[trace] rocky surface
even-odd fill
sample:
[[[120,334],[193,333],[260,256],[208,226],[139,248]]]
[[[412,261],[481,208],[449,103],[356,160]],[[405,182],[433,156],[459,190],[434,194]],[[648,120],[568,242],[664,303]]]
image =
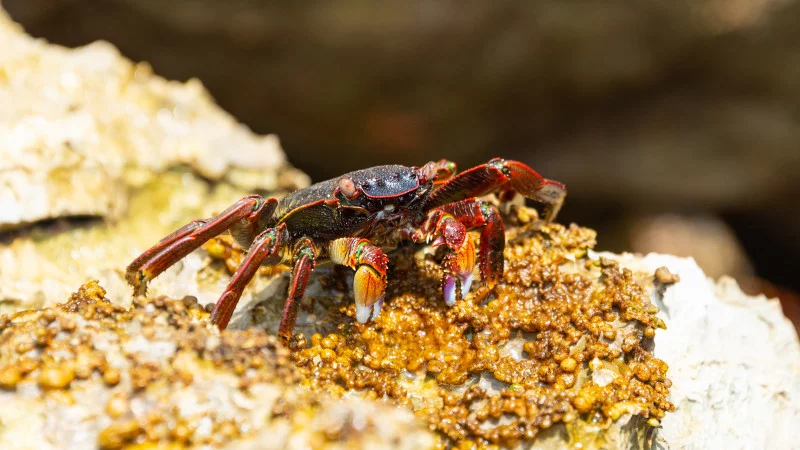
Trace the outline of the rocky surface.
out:
[[[351,289],[352,272],[323,266],[316,270],[298,319],[297,335],[287,349],[273,337],[283,302],[286,276],[262,269],[229,329],[221,333],[208,325],[208,314],[188,284],[183,300],[138,297],[128,309],[114,304],[96,282],[87,283],[62,306],[0,317],[0,389],[3,423],[0,444],[85,448],[90,442],[109,449],[129,444],[182,446],[225,441],[229,448],[248,448],[273,443],[294,448],[307,444],[364,448],[486,444],[522,448],[716,448],[725,434],[724,448],[792,448],[798,436],[793,426],[800,415],[800,344],[776,301],[745,297],[731,281],[710,282],[692,260],[660,255],[643,257],[593,253],[594,232],[582,228],[514,222],[533,211],[508,218],[507,270],[501,283],[493,289],[478,287],[451,309],[439,299],[440,255],[406,248],[391,254],[387,300],[379,319],[363,326],[355,323]],[[162,282],[177,283],[190,271],[212,273],[223,279],[236,266],[241,251],[221,236],[193,254],[202,263],[167,272]],[[25,420],[16,420],[13,411],[26,411]]]
[[[115,270],[172,229],[192,219],[208,216],[253,190],[277,194],[308,184],[308,177],[288,166],[276,136],[257,136],[215,105],[198,80],[178,84],[153,75],[147,64],[133,64],[107,43],[99,42],[72,51],[29,37],[0,10],[0,136],[0,231],[6,231],[0,242],[0,311],[54,304],[73,291],[75,274],[101,279],[107,286],[121,280]],[[83,225],[59,221],[78,217]],[[29,226],[17,234],[8,230]]]
[[[352,272],[328,266],[315,269],[289,349],[272,338],[285,297],[287,274],[280,268],[261,270],[244,294],[228,331],[210,328],[205,306],[214,302],[242,257],[228,235],[214,239],[154,280],[147,297],[132,298],[120,272],[133,257],[168,232],[191,219],[211,215],[251,189],[279,195],[308,181],[285,164],[273,138],[253,136],[214,106],[197,84],[168,83],[125,61],[104,43],[71,52],[27,37],[4,17],[0,19],[0,93],[15,101],[0,108],[0,122],[14,138],[0,142],[6,180],[24,179],[32,189],[13,188],[8,211],[17,211],[13,227],[52,217],[95,216],[103,220],[56,220],[7,233],[0,256],[0,364],[0,448],[101,448],[222,445],[231,448],[414,448],[475,444],[546,448],[710,448],[720,443],[720,435],[731,436],[725,447],[793,448],[800,405],[800,343],[775,302],[744,297],[728,280],[713,284],[691,260],[654,255],[645,258],[594,254],[595,232],[578,226],[540,225],[534,210],[513,206],[507,218],[507,271],[494,288],[478,286],[453,308],[446,308],[440,298],[441,253],[406,246],[391,254],[387,301],[378,320],[362,326],[353,321]],[[26,217],[22,212],[38,198],[47,206]],[[101,206],[63,207],[93,197]],[[238,143],[245,153],[224,151]]]
[[[0,183],[4,188],[0,200],[0,226],[5,229],[41,220],[67,216],[96,216],[118,219],[126,210],[127,189],[147,183],[174,166],[184,165],[211,181],[226,179],[236,184],[272,190],[279,186],[278,171],[286,164],[276,136],[256,136],[215,105],[200,83],[195,80],[184,83],[170,82],[154,75],[146,64],[133,65],[108,44],[100,42],[75,50],[54,46],[27,36],[4,13],[0,13],[0,106],[0,132],[4,137],[1,148]],[[237,169],[251,171],[258,176],[255,186],[248,177],[237,177]]]
[[[716,282],[708,278],[692,259],[655,254],[644,257],[631,255],[615,256],[607,254],[633,270],[653,270],[664,266],[681,278],[680,282],[668,288],[661,286],[653,291],[654,299],[667,326],[667,331],[655,336],[656,355],[670,363],[669,376],[673,383],[671,397],[677,411],[664,417],[658,443],[664,448],[698,449],[717,448],[756,448],[787,449],[796,448],[800,433],[796,426],[800,421],[800,343],[793,325],[783,314],[778,300],[746,296],[731,278],[724,277]]]
[[[112,304],[105,297],[105,291],[94,281],[83,286],[59,307],[0,317],[0,443],[4,449],[117,449],[139,444],[136,448],[182,448],[186,446],[240,448],[427,448],[433,446],[433,436],[418,423],[410,412],[358,398],[339,399],[313,393],[299,386],[300,374],[291,362],[289,350],[262,330],[234,331],[220,335],[214,327],[208,325],[208,315],[194,299],[139,298],[130,311]]]

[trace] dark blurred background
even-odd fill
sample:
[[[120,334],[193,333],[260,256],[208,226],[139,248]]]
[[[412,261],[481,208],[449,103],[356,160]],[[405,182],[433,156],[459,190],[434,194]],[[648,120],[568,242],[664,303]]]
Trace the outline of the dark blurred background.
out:
[[[711,276],[735,275],[748,291],[782,297],[786,313],[800,319],[800,276],[800,79],[800,0],[484,1],[407,0],[394,2],[338,1],[271,2],[252,0],[3,0],[4,8],[33,35],[72,47],[102,39],[112,42],[130,59],[149,62],[158,74],[174,79],[200,78],[222,106],[259,133],[278,133],[291,162],[319,181],[358,168],[393,162],[420,165],[429,159],[450,158],[465,168],[497,156],[522,160],[547,177],[567,183],[570,196],[560,218],[598,229],[600,250],[660,251],[695,257]]]

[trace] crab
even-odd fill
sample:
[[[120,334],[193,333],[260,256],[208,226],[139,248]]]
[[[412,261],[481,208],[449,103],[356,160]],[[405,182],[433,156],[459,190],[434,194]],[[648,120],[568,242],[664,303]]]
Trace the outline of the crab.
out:
[[[359,170],[295,191],[281,200],[253,195],[242,198],[220,214],[207,219],[193,221],[164,238],[137,258],[127,267],[126,279],[134,288],[134,295],[144,295],[148,282],[212,238],[228,230],[241,247],[249,250],[211,312],[211,321],[221,329],[226,327],[245,288],[261,265],[291,264],[293,268],[278,333],[285,342],[292,338],[298,307],[316,263],[329,261],[355,270],[353,287],[357,321],[362,324],[378,316],[385,298],[388,260],[383,248],[393,248],[404,241],[445,247],[441,285],[444,301],[449,307],[468,294],[472,283],[476,252],[482,282],[491,287],[503,276],[505,238],[504,225],[496,206],[479,198],[494,192],[505,199],[515,192],[544,205],[543,220],[554,220],[567,194],[564,184],[544,178],[528,166],[520,162],[497,158],[458,174],[454,162],[444,160],[429,162],[421,167],[386,165]],[[467,230],[481,227],[478,249]]]

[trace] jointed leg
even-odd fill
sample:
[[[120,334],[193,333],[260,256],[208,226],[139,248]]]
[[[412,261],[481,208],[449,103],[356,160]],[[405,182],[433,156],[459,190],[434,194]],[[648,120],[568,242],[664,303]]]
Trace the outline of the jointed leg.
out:
[[[564,185],[555,181],[546,179],[525,164],[515,161],[508,161],[497,158],[487,163],[457,174],[432,193],[426,204],[426,208],[432,208],[467,199],[487,195],[493,192],[513,190],[528,198],[545,204],[546,208],[544,218],[547,222],[554,220],[566,196],[566,189]]]
[[[287,298],[282,315],[278,334],[285,342],[289,342],[292,336],[296,320],[299,302],[306,290],[310,274],[313,270],[318,253],[313,244],[310,240],[304,239],[299,242],[293,253],[293,261],[294,265],[291,277]]]
[[[354,293],[356,308],[356,318],[359,323],[366,323],[370,318],[375,319],[380,312],[385,296],[385,290],[387,282],[386,275],[388,264],[388,259],[382,250],[365,239],[361,238],[340,238],[330,242],[328,249],[329,257],[333,263],[347,266],[357,271],[354,277]]]
[[[284,223],[278,227],[265,230],[254,239],[244,259],[230,281],[226,289],[217,302],[211,315],[211,321],[221,329],[225,329],[245,288],[262,264],[278,264],[282,258],[285,247],[290,240]]]
[[[258,222],[265,216],[271,215],[277,205],[277,201],[273,198],[265,200],[259,196],[255,195],[242,198],[222,213],[210,219],[193,221],[165,238],[134,260],[128,267],[126,271],[126,279],[134,288],[134,295],[144,295],[147,283],[172,265],[215,236],[234,226],[243,232],[247,230],[254,230]]]

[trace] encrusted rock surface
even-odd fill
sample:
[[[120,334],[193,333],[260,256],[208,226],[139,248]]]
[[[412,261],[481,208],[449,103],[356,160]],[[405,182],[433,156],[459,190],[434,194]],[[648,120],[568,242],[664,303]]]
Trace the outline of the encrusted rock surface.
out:
[[[580,444],[585,448],[716,448],[725,434],[724,448],[792,448],[798,436],[794,426],[800,414],[800,343],[775,301],[745,297],[731,281],[711,282],[691,260],[659,255],[640,257],[593,253],[594,232],[581,228],[518,222],[527,212],[508,218],[507,268],[503,281],[491,290],[479,286],[453,308],[445,308],[438,292],[440,255],[407,247],[391,254],[388,296],[378,320],[362,326],[353,321],[352,272],[324,266],[315,271],[298,320],[298,333],[288,350],[272,337],[283,300],[286,275],[280,275],[240,308],[229,330],[219,333],[207,324],[208,313],[195,299],[137,298],[129,310],[113,304],[96,282],[87,283],[65,305],[41,311],[28,311],[0,317],[0,378],[4,426],[0,441],[44,445],[68,441],[78,448],[92,442],[105,446],[203,443],[225,436],[232,449],[279,441],[281,445],[407,445],[420,447],[481,444],[523,448],[561,448]],[[240,250],[222,236],[197,253],[201,272],[216,272],[220,279],[235,266]],[[255,287],[274,277],[271,269],[258,274]],[[12,412],[26,410],[26,420],[14,420]],[[181,273],[199,269],[189,265]]]
[[[104,43],[69,51],[30,39],[2,15],[0,23],[0,131],[11,137],[0,142],[0,186],[12,188],[0,193],[0,211],[13,213],[7,227],[63,216],[99,216],[104,221],[53,221],[9,233],[0,249],[0,315],[0,357],[0,448],[104,448],[209,445],[231,448],[425,448],[450,444],[550,448],[580,445],[584,448],[791,448],[800,439],[794,426],[800,419],[800,344],[775,302],[744,297],[729,281],[711,283],[692,261],[655,255],[644,258],[593,254],[595,232],[578,226],[540,225],[533,210],[513,206],[507,218],[507,263],[503,281],[491,289],[478,286],[453,308],[445,308],[439,292],[441,253],[407,246],[392,253],[386,304],[377,321],[361,326],[353,320],[352,271],[323,265],[315,269],[290,349],[272,338],[285,297],[287,274],[279,268],[261,270],[245,292],[229,329],[221,333],[209,325],[205,306],[216,301],[242,254],[226,235],[213,240],[153,281],[148,298],[132,298],[120,272],[133,257],[175,227],[220,210],[252,188],[277,195],[308,183],[305,177],[287,166],[274,138],[253,136],[212,104],[197,83],[182,85],[152,77],[145,66],[132,66]]]
[[[234,331],[221,334],[207,322],[208,315],[195,299],[138,298],[130,311],[106,301],[104,289],[95,282],[86,283],[61,306],[0,317],[0,443],[3,449],[116,449],[138,444],[137,448],[182,448],[187,445],[238,448],[429,448],[434,437],[415,420],[410,412],[358,398],[337,399],[300,388],[300,374],[291,362],[289,350],[262,330]]]
[[[737,448],[794,449],[800,441],[800,431],[797,426],[800,421],[800,345],[794,326],[783,314],[778,300],[746,296],[733,279],[725,277],[716,282],[708,278],[692,259],[655,254],[644,257],[627,254],[622,256],[606,255],[635,271],[651,271],[663,266],[681,278],[680,282],[668,288],[657,286],[652,295],[667,326],[667,332],[655,334],[655,354],[669,363],[669,376],[672,381],[671,400],[676,405],[676,413],[667,415],[662,422],[658,440],[662,448],[686,449]]]
[[[552,448],[581,444],[589,448],[614,448],[620,445],[646,446],[654,439],[659,421],[674,408],[667,398],[671,384],[667,364],[653,356],[653,336],[664,326],[647,294],[654,272],[636,273],[620,269],[612,259],[587,258],[595,243],[595,232],[582,227],[540,226],[532,209],[513,207],[507,223],[506,271],[502,282],[492,289],[478,288],[452,309],[444,306],[439,289],[441,255],[405,248],[391,254],[387,300],[378,319],[365,325],[355,324],[350,271],[319,268],[309,288],[296,330],[301,332],[292,343],[293,357],[312,390],[346,393],[354,389],[371,398],[384,398],[414,410],[446,444]],[[234,319],[231,326],[276,329],[285,292],[278,291]],[[236,267],[240,251],[224,236],[205,246],[231,270]]]

